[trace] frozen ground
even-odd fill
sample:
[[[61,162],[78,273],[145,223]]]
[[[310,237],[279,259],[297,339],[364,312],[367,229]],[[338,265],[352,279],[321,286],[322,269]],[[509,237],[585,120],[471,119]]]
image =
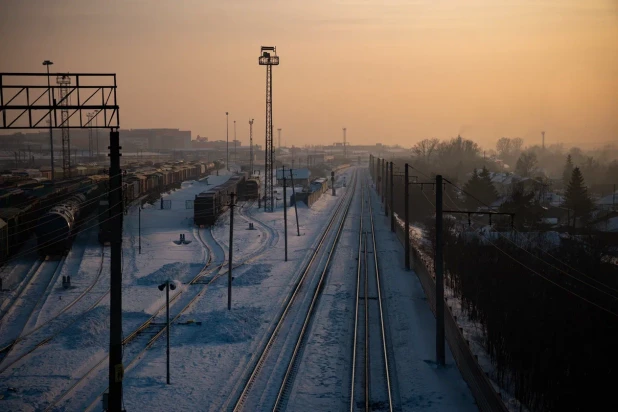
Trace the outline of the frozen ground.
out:
[[[125,336],[162,306],[166,295],[156,287],[165,280],[172,280],[179,288],[170,295],[190,296],[200,290],[201,294],[171,328],[171,385],[165,385],[165,339],[160,339],[126,370],[124,381],[124,404],[127,410],[205,410],[220,411],[246,370],[250,359],[263,344],[275,318],[339,200],[348,188],[340,187],[344,175],[349,183],[355,167],[340,174],[336,198],[327,192],[311,208],[298,204],[300,236],[296,233],[294,207],[288,208],[288,261],[284,262],[283,212],[281,201],[274,213],[266,213],[254,203],[239,204],[234,221],[234,257],[232,311],[227,311],[227,274],[217,279],[210,286],[186,284],[204,268],[213,251],[212,261],[219,265],[225,260],[229,238],[229,211],[212,231],[192,226],[193,210],[186,207],[188,201],[208,187],[204,182],[185,182],[179,190],[162,196],[171,202],[171,209],[160,210],[157,203],[142,210],[132,206],[124,218],[123,259],[123,328]],[[97,396],[106,386],[109,315],[109,301],[107,297],[91,308],[82,307],[80,317],[57,336],[0,374],[0,410],[41,410],[58,400],[59,410],[101,410]],[[433,317],[422,295],[422,289],[413,273],[401,270],[400,247],[378,218],[380,259],[388,279],[384,286],[388,309],[388,323],[392,336],[399,395],[405,410],[474,410],[473,402],[451,359],[447,368],[436,368],[433,362]],[[346,302],[351,299],[349,270],[356,266],[353,259],[354,217],[352,211],[326,289],[325,298],[316,322],[312,356],[306,360],[306,366],[315,370],[303,385],[303,396],[316,407],[310,410],[332,410],[346,378],[339,375],[346,364],[347,323],[352,312]],[[56,280],[37,317],[37,326],[43,324],[66,305],[65,298],[94,284],[88,302],[106,293],[109,274],[107,262],[98,280],[98,268],[102,258],[100,246],[90,238],[80,242],[62,274],[72,273],[73,290],[63,291]],[[338,349],[333,369],[321,376],[319,369],[328,364],[329,349]],[[135,350],[127,346],[123,361],[126,366],[135,359]],[[229,178],[222,173],[209,179],[211,186]],[[102,367],[86,380],[80,381],[99,362]],[[287,410],[306,410],[304,401]],[[181,233],[190,244],[176,245]],[[254,222],[256,230],[248,230],[248,222]],[[181,305],[172,307],[176,314]]]

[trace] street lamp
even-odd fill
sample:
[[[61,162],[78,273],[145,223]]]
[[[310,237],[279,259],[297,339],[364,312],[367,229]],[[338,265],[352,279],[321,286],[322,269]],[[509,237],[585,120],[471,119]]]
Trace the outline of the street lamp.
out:
[[[229,135],[228,131],[229,129],[228,112],[226,112],[226,166],[228,171],[230,170],[229,165]]]
[[[169,290],[176,290],[176,285],[168,280],[166,282],[158,286],[160,291],[166,290],[166,298],[167,320],[167,364],[166,362],[167,370],[167,384],[170,384],[170,324],[169,301]]]
[[[53,143],[52,124],[51,117],[52,95],[52,91],[50,85],[50,81],[49,66],[54,64],[49,60],[45,60],[42,64],[46,66],[47,71],[48,89],[48,100],[50,108],[49,113],[49,128],[50,138],[51,160],[51,178],[52,182],[55,178],[54,165],[54,154]]]

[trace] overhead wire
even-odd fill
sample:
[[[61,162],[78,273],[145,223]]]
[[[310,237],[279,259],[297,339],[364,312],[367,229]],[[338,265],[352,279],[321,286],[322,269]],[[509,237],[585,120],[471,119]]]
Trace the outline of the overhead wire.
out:
[[[552,255],[546,250],[538,246],[534,245],[534,247],[558,261],[570,269],[588,279],[606,288],[618,293],[618,289],[612,287],[596,279],[573,267],[567,263],[559,259]],[[496,232],[505,239],[516,246],[537,259],[567,275],[568,276],[581,282],[593,288],[597,289],[597,288],[570,274],[562,269],[543,259],[533,254],[499,232]],[[468,195],[483,205],[491,209],[495,209],[493,207],[488,205],[484,202],[469,193],[451,182],[447,179],[443,179],[447,182],[465,194]],[[523,236],[523,233],[513,228],[513,231]],[[607,292],[598,289],[600,291],[607,294]],[[613,298],[618,299],[616,296],[611,295]],[[532,242],[530,242],[531,246]]]
[[[618,300],[618,296],[615,295],[588,283],[581,279],[544,260],[532,253],[528,250],[522,247],[498,231],[492,233],[497,233],[498,235],[514,245],[536,259],[544,263],[550,267],[581,283],[610,297],[615,300]],[[618,291],[610,286],[603,283],[596,281],[603,286],[611,290],[618,292]],[[447,197],[454,205],[456,209],[461,210],[449,195],[446,193]],[[470,220],[473,220],[478,223],[483,223],[479,220],[474,218],[470,218]],[[482,235],[486,237],[483,233]],[[594,278],[589,278],[594,280]]]

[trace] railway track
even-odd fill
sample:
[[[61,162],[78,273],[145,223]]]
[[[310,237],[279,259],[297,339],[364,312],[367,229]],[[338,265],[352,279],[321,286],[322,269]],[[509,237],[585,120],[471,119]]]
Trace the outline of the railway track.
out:
[[[59,311],[43,323],[36,326],[32,329],[22,334],[9,344],[0,349],[0,353],[4,354],[0,361],[0,374],[28,356],[37,349],[45,345],[84,316],[101,302],[109,294],[109,287],[97,298],[91,303],[87,303],[84,305],[78,305],[92,290],[100,281],[106,259],[105,249],[101,246],[101,257],[97,274],[93,282],[69,303]],[[9,354],[14,355],[9,358]]]
[[[312,255],[291,292],[288,296],[266,343],[260,352],[256,353],[250,362],[250,366],[245,377],[234,389],[231,396],[221,410],[239,411],[246,408],[251,394],[255,392],[258,397],[262,396],[256,386],[265,387],[264,381],[258,386],[259,379],[267,381],[280,374],[277,370],[277,358],[285,352],[285,340],[291,336],[297,334],[296,342],[285,371],[283,375],[273,410],[278,410],[284,406],[300,359],[307,332],[329,268],[330,261],[338,242],[353,198],[354,190],[348,190],[340,202],[328,223],[318,242]],[[309,287],[313,282],[314,286],[311,301],[305,306],[300,291]],[[294,316],[305,313],[301,329],[295,328]],[[327,259],[320,271],[319,263],[323,258]],[[317,282],[311,277],[311,272],[317,272]],[[351,186],[356,188],[356,174]],[[326,251],[328,241],[331,237],[330,245]]]
[[[107,366],[106,361],[109,357],[105,356],[99,360],[81,377],[52,402],[45,410],[49,411],[61,406],[62,402],[72,395],[72,399],[77,403],[76,410],[92,410],[99,403],[99,399],[107,389]],[[208,289],[215,281],[228,273],[226,269],[227,261],[215,262],[216,253],[213,248],[198,229],[197,238],[208,251],[209,257],[204,267],[187,285],[202,285],[197,293],[187,293],[181,290],[170,297],[170,308],[181,306],[171,320],[173,325]],[[125,374],[135,367],[146,352],[167,330],[166,322],[154,322],[163,315],[166,307],[163,303],[152,315],[123,340],[124,359],[131,359],[129,363],[125,365]],[[248,218],[255,222],[269,234],[263,245],[257,250],[235,265],[233,269],[240,267],[259,257],[275,244],[279,236],[269,226],[250,216]],[[86,383],[93,380],[105,382],[104,384],[95,388],[87,388]],[[211,240],[216,243],[216,247],[223,249],[219,243],[210,235]]]
[[[1,330],[3,339],[0,350],[0,363],[4,360],[22,334],[25,328],[30,322],[33,315],[49,294],[50,286],[54,281],[58,275],[65,260],[64,257],[59,260],[52,260],[47,257],[35,265],[36,268],[31,275],[27,277],[23,286],[14,300],[7,310],[5,316],[2,317]]]
[[[362,190],[361,222],[358,241],[358,258],[356,284],[355,311],[349,410],[353,412],[360,410],[368,411],[375,410],[383,410],[394,411],[387,345],[387,336],[384,321],[384,315],[374,226],[373,211],[367,188],[367,197]]]

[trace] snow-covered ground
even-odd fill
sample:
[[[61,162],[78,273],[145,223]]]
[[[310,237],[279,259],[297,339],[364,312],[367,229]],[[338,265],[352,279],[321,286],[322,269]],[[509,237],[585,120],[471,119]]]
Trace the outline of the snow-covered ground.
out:
[[[143,353],[142,346],[152,336],[147,328],[140,338],[125,346],[124,404],[127,410],[222,410],[245,375],[252,359],[265,342],[276,318],[339,201],[350,187],[341,188],[344,177],[349,184],[356,167],[340,172],[336,197],[326,192],[311,208],[298,204],[299,237],[293,207],[288,208],[288,261],[284,262],[283,207],[280,201],[273,213],[266,213],[253,202],[240,202],[234,213],[234,232],[232,310],[227,311],[227,265],[223,265],[228,253],[230,211],[226,212],[212,230],[195,228],[192,223],[193,209],[187,208],[187,202],[209,187],[205,182],[184,182],[179,190],[162,196],[171,202],[171,209],[161,210],[158,205],[130,208],[124,219],[123,256],[123,329],[125,337],[152,316],[155,326],[163,321],[165,294],[156,287],[168,279],[178,286],[170,295],[175,300],[171,309],[172,317],[178,317],[171,330],[171,385],[165,385],[165,339],[160,339]],[[47,334],[54,333],[50,320],[76,297],[87,291],[80,302],[62,314],[62,330],[48,342],[3,371],[4,364],[0,363],[0,410],[42,410],[54,403],[60,410],[100,410],[99,394],[107,387],[107,354],[109,339],[109,299],[100,297],[107,293],[109,278],[108,251],[96,243],[96,235],[84,233],[72,251],[29,328],[38,327]],[[447,368],[436,368],[433,363],[435,323],[414,273],[402,270],[400,245],[378,218],[378,244],[380,264],[384,274],[384,289],[397,385],[396,393],[404,410],[475,410],[473,400],[449,356]],[[356,263],[354,259],[357,236],[357,201],[355,197],[314,324],[303,367],[308,368],[296,382],[303,390],[288,405],[288,410],[333,410],[345,405],[348,374],[342,373],[348,366],[352,293]],[[220,176],[210,176],[209,185],[223,183],[230,175],[222,171]],[[70,272],[73,287],[65,291],[58,282]],[[182,233],[189,244],[176,244]],[[203,280],[189,284],[200,273],[204,274]],[[255,230],[249,230],[249,222],[254,223]]]

